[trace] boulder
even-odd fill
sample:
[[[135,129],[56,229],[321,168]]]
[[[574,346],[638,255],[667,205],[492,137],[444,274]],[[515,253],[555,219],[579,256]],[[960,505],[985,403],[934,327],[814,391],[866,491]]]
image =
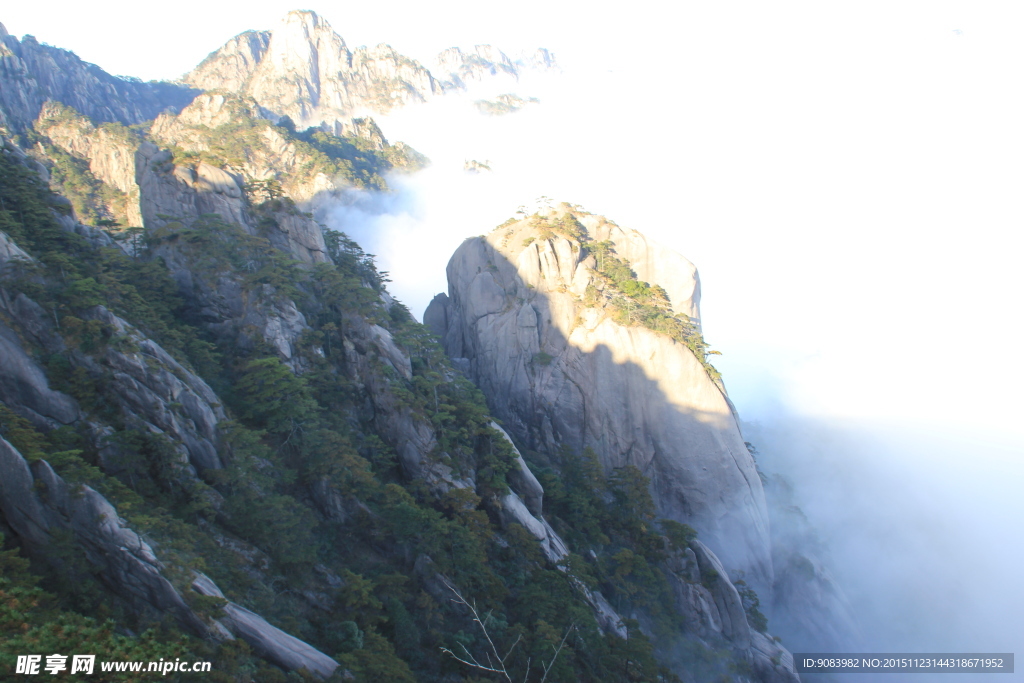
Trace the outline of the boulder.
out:
[[[261,616],[228,600],[223,608],[224,616],[218,620],[218,624],[231,634],[247,642],[260,655],[287,670],[300,670],[305,669],[319,678],[328,678],[339,665],[336,661],[308,644],[271,625]],[[201,573],[196,573],[191,587],[202,595],[226,599],[214,582]]]

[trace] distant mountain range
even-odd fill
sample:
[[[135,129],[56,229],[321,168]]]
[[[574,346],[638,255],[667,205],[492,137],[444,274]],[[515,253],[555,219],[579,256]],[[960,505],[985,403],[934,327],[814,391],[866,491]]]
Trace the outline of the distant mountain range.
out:
[[[100,122],[119,122],[128,126],[152,119],[167,109],[179,110],[201,91],[217,90],[253,98],[275,122],[286,115],[299,127],[324,125],[340,135],[353,118],[384,113],[404,104],[427,101],[444,93],[466,89],[467,84],[494,76],[517,78],[524,70],[556,68],[554,56],[543,48],[515,60],[491,45],[479,45],[467,51],[453,46],[438,55],[433,71],[386,45],[351,50],[325,20],[309,10],[290,12],[274,30],[245,32],[229,40],[177,83],[132,81],[112,76],[68,51],[41,44],[29,35],[21,42],[0,26],[0,77],[6,85],[0,95],[0,124],[15,131],[29,127],[46,100],[57,100]]]

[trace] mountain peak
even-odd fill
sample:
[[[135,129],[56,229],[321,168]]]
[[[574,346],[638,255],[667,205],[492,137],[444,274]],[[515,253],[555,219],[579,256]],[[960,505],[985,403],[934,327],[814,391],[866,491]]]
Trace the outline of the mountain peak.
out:
[[[565,203],[511,219],[486,235],[465,240],[447,264],[448,295],[435,298],[422,319],[442,341],[447,353],[488,398],[490,408],[517,442],[536,452],[593,452],[607,474],[629,465],[652,475],[651,495],[660,516],[693,526],[729,567],[744,570],[749,584],[767,595],[774,577],[763,488],[716,369],[710,364],[698,321],[700,288],[696,268],[680,254],[651,242],[640,233]]]
[[[300,127],[319,126],[340,131],[356,117],[384,113],[409,103],[424,102],[448,91],[465,89],[468,83],[496,76],[518,78],[521,68],[549,69],[555,64],[551,53],[541,48],[525,59],[514,60],[493,45],[477,45],[470,49],[451,48],[439,54],[434,74],[417,61],[402,54],[387,44],[351,49],[325,19],[308,9],[288,12],[272,30],[246,32],[234,37],[183,78],[184,82],[201,89],[227,91],[251,97],[270,113],[278,117],[287,116]]]
[[[293,18],[297,18],[302,21],[307,21],[315,25],[322,21],[325,25],[328,23],[324,20],[313,10],[292,10],[287,13],[282,21],[287,21]]]
[[[337,39],[344,47],[344,40],[333,29],[327,21],[311,10],[294,10],[289,12],[282,18],[276,30],[272,31],[272,38],[277,39],[297,39],[315,42],[322,36],[332,41]]]

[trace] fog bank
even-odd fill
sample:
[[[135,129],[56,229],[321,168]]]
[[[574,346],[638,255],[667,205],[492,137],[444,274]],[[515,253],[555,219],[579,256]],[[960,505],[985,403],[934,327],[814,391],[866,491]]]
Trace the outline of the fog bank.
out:
[[[433,294],[445,290],[444,264],[464,237],[485,233],[539,196],[577,203],[680,251],[702,271],[704,335],[724,355],[716,360],[765,470],[791,480],[799,503],[830,549],[832,572],[847,592],[871,649],[879,651],[1023,651],[1018,623],[1024,602],[1016,571],[1020,567],[1024,438],[1017,388],[1024,380],[1021,356],[1016,242],[1024,211],[1017,198],[1024,181],[1021,91],[1006,85],[1022,81],[1021,17],[965,5],[892,9],[867,5],[847,14],[757,10],[731,19],[713,8],[695,12],[676,42],[633,40],[594,62],[560,53],[565,71],[397,112],[379,121],[389,139],[406,141],[432,158],[433,166],[417,175],[392,178],[394,195],[366,195],[335,209],[328,222],[359,240],[395,278],[390,288],[419,317]],[[472,101],[499,92],[537,97],[541,102],[506,117],[482,117]],[[486,162],[491,171],[465,173],[467,160]]]

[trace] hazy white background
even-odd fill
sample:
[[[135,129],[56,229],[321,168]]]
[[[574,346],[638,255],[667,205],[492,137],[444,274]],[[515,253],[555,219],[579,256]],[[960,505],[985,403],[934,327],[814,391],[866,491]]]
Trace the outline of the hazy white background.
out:
[[[491,42],[510,52],[542,45],[556,52],[563,73],[493,86],[492,91],[538,96],[542,103],[509,117],[482,118],[465,96],[399,112],[379,122],[390,140],[405,140],[431,157],[434,166],[415,177],[396,180],[397,195],[360,197],[331,218],[373,251],[395,280],[392,290],[419,316],[432,295],[445,288],[443,265],[463,237],[486,232],[539,195],[578,203],[679,250],[699,266],[704,289],[703,318],[706,338],[725,355],[717,361],[767,469],[788,474],[833,546],[837,572],[849,588],[878,650],[1024,650],[1020,580],[1024,510],[1020,252],[1024,212],[1024,4],[1008,2],[683,3],[641,2],[606,5],[531,0],[513,3],[332,3],[314,8],[353,46],[385,42],[425,62],[446,46]],[[270,28],[291,6],[283,2],[211,3],[186,0],[167,7],[133,2],[47,3],[46,12],[9,4],[0,14],[9,31],[67,48],[115,73],[151,78],[176,78],[233,35],[250,28]],[[495,172],[472,177],[461,171],[465,159],[489,160]]]

